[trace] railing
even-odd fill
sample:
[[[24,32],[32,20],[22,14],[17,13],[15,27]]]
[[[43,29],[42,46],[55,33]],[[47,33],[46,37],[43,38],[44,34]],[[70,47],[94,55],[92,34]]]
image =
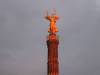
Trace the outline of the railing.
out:
[[[47,40],[51,40],[50,39],[52,40],[54,39],[58,40],[59,39],[59,35],[55,34],[50,34],[48,35],[47,36]]]

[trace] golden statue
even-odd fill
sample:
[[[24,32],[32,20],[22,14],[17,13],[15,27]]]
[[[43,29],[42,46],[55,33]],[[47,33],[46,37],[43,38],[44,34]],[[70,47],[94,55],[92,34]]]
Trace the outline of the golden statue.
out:
[[[48,12],[47,15],[45,18],[50,21],[50,28],[48,30],[49,33],[56,34],[54,33],[58,32],[58,28],[56,26],[56,21],[60,18],[54,13],[53,12],[51,16],[48,16]]]

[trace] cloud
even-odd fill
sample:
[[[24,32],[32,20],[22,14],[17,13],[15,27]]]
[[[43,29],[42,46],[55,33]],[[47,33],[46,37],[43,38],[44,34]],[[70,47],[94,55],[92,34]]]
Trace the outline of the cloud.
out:
[[[51,0],[41,0],[43,1],[37,0],[0,0],[0,75],[34,75],[32,74],[37,75],[41,74],[42,75],[46,75],[47,70],[47,53],[46,40],[47,32],[49,24],[44,18],[45,11],[48,10],[50,13],[52,9],[54,6],[57,10],[57,14],[61,17],[57,24],[58,27],[60,32],[58,33],[60,38],[59,50],[60,74],[65,75],[92,75],[97,74],[95,75],[100,75],[100,71],[99,73],[100,67],[99,65],[100,61],[100,54],[99,48],[100,43],[99,34],[100,30],[99,13],[96,9],[95,0],[74,0],[68,0],[63,3],[59,0],[60,1],[56,0],[55,1]]]

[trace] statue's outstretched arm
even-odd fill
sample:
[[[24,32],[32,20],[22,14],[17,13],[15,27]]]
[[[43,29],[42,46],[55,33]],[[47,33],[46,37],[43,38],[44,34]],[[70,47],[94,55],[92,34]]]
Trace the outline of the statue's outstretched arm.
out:
[[[44,17],[48,20],[51,20],[51,17],[49,16]]]
[[[58,20],[60,18],[57,16],[55,16],[55,20]]]

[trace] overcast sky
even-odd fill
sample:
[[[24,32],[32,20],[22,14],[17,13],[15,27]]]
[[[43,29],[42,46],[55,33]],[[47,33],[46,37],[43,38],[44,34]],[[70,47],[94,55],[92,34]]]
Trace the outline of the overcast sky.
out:
[[[60,75],[100,75],[100,0],[0,0],[0,75],[47,75],[47,53],[46,38],[48,34],[47,31],[49,27],[49,23],[48,21],[44,19],[45,14],[47,10],[51,13],[52,8],[56,8],[57,13],[60,17],[59,22],[58,20],[57,25],[59,29],[59,34],[58,32],[60,44],[59,45],[59,59]]]

